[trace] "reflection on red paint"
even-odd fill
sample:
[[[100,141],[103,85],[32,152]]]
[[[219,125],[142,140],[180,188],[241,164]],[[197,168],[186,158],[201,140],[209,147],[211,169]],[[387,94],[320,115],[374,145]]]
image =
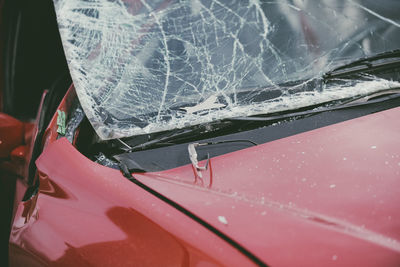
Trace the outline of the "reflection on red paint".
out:
[[[136,185],[124,177],[119,171],[96,164],[83,156],[64,138],[50,143],[37,162],[40,180],[40,191],[35,197],[19,205],[13,226],[10,241],[10,266],[33,265],[78,266],[163,266],[167,265],[186,266],[250,266],[254,265],[249,259],[219,237],[187,216]]]

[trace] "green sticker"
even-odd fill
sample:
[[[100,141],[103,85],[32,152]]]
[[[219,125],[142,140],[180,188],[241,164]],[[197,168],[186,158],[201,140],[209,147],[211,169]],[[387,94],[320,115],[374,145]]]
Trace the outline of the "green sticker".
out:
[[[66,121],[65,116],[66,118],[65,112],[60,110],[57,110],[58,115],[57,118],[57,124],[58,128],[57,129],[57,133],[62,134],[60,135],[65,135],[66,127]]]

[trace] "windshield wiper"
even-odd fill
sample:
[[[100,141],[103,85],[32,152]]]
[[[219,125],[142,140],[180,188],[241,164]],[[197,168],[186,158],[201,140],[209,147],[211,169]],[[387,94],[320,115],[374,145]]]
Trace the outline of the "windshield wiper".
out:
[[[191,139],[195,139],[195,137],[211,134],[216,131],[220,131],[228,127],[232,126],[232,122],[228,121],[215,121],[211,123],[197,125],[189,128],[185,128],[167,132],[167,133],[136,145],[130,145],[129,142],[133,139],[128,137],[128,140],[124,141],[120,139],[116,139],[124,146],[124,153],[131,152],[153,148],[181,143]]]
[[[193,126],[189,128],[178,129],[166,132],[154,137],[147,137],[150,139],[139,142],[136,137],[132,138],[116,139],[120,144],[119,149],[119,153],[127,153],[183,143],[201,139],[205,139],[225,134],[223,132],[230,133],[238,128],[253,129],[262,125],[258,125],[251,126],[253,122],[258,122],[265,126],[272,123],[294,118],[304,117],[320,113],[370,104],[384,101],[400,97],[400,88],[390,88],[375,92],[372,94],[353,97],[345,99],[331,101],[310,106],[302,107],[296,109],[280,112],[254,116],[227,118],[219,121],[215,121],[210,123]],[[240,122],[249,122],[250,124],[244,124]],[[237,142],[238,140],[233,141]]]
[[[381,72],[386,70],[400,67],[400,50],[395,50],[365,58],[357,60],[348,64],[339,67],[333,70],[328,72],[323,75],[323,79],[326,80],[337,78],[341,78],[350,76],[354,74],[365,73],[377,72]]]
[[[344,100],[339,101],[339,104],[333,104],[330,102],[324,103],[317,106],[313,106],[309,109],[305,110],[302,108],[295,110],[290,111],[286,111],[280,114],[267,114],[262,116],[240,117],[231,118],[226,120],[237,121],[250,121],[271,122],[280,121],[292,118],[308,116],[325,112],[355,107],[381,102],[400,97],[400,88],[391,88],[372,93],[373,94],[354,97]]]

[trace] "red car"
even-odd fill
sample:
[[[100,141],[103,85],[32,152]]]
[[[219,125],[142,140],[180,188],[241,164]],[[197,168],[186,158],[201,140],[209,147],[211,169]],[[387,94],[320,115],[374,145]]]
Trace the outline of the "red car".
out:
[[[399,2],[393,0],[377,1],[240,1],[206,0],[181,1],[165,0],[56,0],[52,1],[1,0],[1,109],[0,118],[1,246],[2,264],[13,266],[359,266],[400,266],[400,37]]]

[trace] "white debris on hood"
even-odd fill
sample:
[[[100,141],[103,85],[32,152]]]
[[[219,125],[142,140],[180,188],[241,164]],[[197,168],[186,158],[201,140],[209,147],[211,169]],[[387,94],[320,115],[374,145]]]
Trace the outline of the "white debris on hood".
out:
[[[372,78],[367,81],[324,88],[318,88],[293,94],[289,92],[290,87],[281,88],[280,83],[298,80],[310,80],[337,65],[344,59],[348,61],[398,47],[397,36],[397,22],[383,16],[373,3],[368,6],[361,5],[358,1],[339,1],[327,0],[317,4],[311,1],[265,1],[197,0],[193,1],[139,0],[54,0],[61,35],[70,71],[79,99],[88,118],[101,139],[111,139],[184,127],[230,117],[247,116],[296,108],[340,98],[365,94],[389,87],[399,87],[398,83]],[[277,92],[276,97],[254,102],[266,94]]]
[[[223,216],[218,216],[219,223],[220,222],[224,224],[227,225],[228,223],[227,219]]]

